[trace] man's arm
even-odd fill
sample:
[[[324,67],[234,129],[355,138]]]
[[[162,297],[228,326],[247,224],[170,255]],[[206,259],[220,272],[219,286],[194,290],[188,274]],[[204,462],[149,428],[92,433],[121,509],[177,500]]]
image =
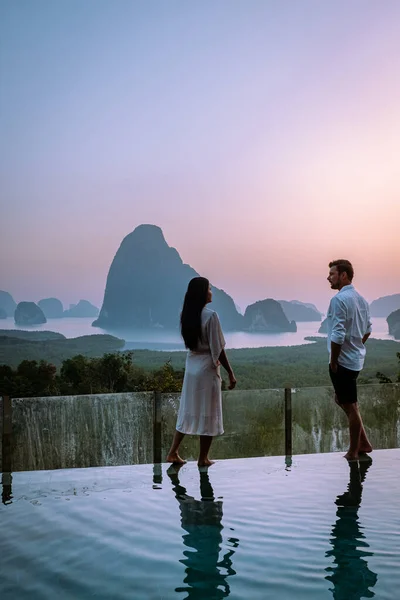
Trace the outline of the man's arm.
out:
[[[337,372],[338,359],[341,349],[342,345],[331,341],[331,348],[330,365],[333,372]]]
[[[342,345],[345,339],[346,331],[346,308],[343,302],[342,302],[336,297],[334,302],[332,302],[332,321],[331,344],[331,348],[330,365],[333,372],[337,372],[338,360]]]
[[[370,312],[368,304],[367,305],[367,327],[366,332],[363,337],[362,339],[362,343],[365,344],[367,340],[370,336],[372,331],[372,323],[370,315]]]
[[[370,336],[372,334],[369,332],[365,334],[362,339],[362,342],[364,345]]]

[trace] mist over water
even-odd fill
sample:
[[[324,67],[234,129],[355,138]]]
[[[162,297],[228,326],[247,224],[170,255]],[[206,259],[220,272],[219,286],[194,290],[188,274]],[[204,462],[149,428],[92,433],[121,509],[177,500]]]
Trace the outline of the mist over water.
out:
[[[69,338],[73,338],[86,335],[105,334],[111,334],[123,339],[127,342],[127,347],[133,349],[149,349],[170,351],[185,350],[178,330],[151,329],[131,330],[127,329],[115,330],[105,330],[92,326],[93,318],[73,318],[51,319],[44,324],[32,326],[16,326],[13,317],[0,321],[0,329],[14,329],[36,331],[52,331],[60,333]],[[283,346],[293,346],[310,343],[305,338],[311,336],[325,336],[317,333],[321,322],[297,322],[297,332],[268,333],[252,333],[241,331],[224,333],[228,348],[249,348]],[[394,340],[393,336],[389,335],[387,322],[385,318],[372,318],[373,329],[372,337],[376,339],[389,340]]]

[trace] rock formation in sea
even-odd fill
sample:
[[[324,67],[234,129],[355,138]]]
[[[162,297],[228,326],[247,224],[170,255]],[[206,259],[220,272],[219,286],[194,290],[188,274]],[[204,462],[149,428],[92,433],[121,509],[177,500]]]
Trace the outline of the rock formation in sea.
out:
[[[394,336],[395,340],[400,340],[400,309],[396,309],[398,310],[393,311],[387,318],[386,320],[388,324],[389,330],[389,334]]]
[[[99,309],[92,304],[86,300],[80,300],[77,304],[70,307],[70,309],[64,311],[63,316],[69,318],[67,317],[84,318],[93,318],[97,317],[99,313]]]
[[[48,298],[39,300],[38,305],[42,310],[44,314],[47,319],[58,318],[62,318],[64,311],[63,306],[60,300],[56,298]]]
[[[394,311],[400,308],[400,293],[395,294],[381,297],[371,302],[370,307],[370,313],[372,317],[382,317],[386,318]]]
[[[328,323],[326,317],[322,322],[320,327],[319,328],[318,333],[322,333],[327,334],[327,325]]]
[[[289,322],[285,314],[281,305],[278,301],[271,299],[264,299],[266,300],[259,301],[247,307],[244,316],[244,326],[246,330],[253,332],[297,332],[297,327],[295,321]]]
[[[141,225],[124,238],[113,260],[108,274],[102,307],[98,319],[92,324],[106,329],[131,328],[158,328],[174,329],[178,327],[185,292],[190,279],[199,275],[193,268],[183,262],[176,249],[168,245],[160,228],[153,225]],[[210,307],[218,312],[224,330],[243,330],[243,316],[238,313],[233,300],[227,293],[213,286],[213,301]]]
[[[17,305],[12,296],[8,292],[0,290],[0,308],[4,310],[6,314],[7,317],[11,317],[14,316],[14,313]]]
[[[285,314],[289,321],[293,320],[297,322],[302,321],[321,321],[322,315],[314,305],[300,302],[301,301],[293,300],[292,301],[278,300],[283,309]]]
[[[46,318],[42,310],[38,305],[33,302],[20,302],[17,306],[15,310],[14,316],[14,320],[17,325],[35,325],[45,323],[47,322]]]

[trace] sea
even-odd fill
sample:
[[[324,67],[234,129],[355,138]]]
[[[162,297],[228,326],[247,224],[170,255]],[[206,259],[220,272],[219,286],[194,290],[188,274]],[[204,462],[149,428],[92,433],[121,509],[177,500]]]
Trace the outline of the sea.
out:
[[[32,326],[16,326],[12,317],[0,321],[0,329],[12,329],[36,331],[51,331],[61,333],[67,338],[74,338],[82,336],[98,334],[110,334],[126,340],[126,349],[141,349],[174,351],[185,350],[178,330],[150,329],[130,330],[132,329],[106,330],[92,326],[93,318],[70,318],[50,319],[44,324]],[[312,343],[307,337],[325,337],[317,332],[322,322],[316,321],[312,322],[297,322],[297,332],[267,333],[252,333],[240,331],[224,333],[228,348],[251,348],[285,346],[294,346]],[[393,336],[389,335],[387,322],[385,318],[372,318],[373,330],[371,338],[394,341]]]

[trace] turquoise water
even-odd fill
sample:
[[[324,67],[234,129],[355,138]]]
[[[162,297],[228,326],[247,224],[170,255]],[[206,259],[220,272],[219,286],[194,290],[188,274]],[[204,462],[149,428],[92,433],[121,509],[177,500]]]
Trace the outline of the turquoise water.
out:
[[[296,456],[289,468],[282,457],[226,460],[218,462],[207,471],[200,472],[194,462],[178,470],[164,465],[151,465],[16,473],[11,477],[3,473],[3,502],[0,506],[1,538],[0,596],[2,600],[99,599],[121,600],[192,599],[322,599],[349,600],[375,597],[380,600],[397,598],[400,585],[400,539],[399,482],[400,449],[373,452],[373,462],[348,463],[338,453]]]

